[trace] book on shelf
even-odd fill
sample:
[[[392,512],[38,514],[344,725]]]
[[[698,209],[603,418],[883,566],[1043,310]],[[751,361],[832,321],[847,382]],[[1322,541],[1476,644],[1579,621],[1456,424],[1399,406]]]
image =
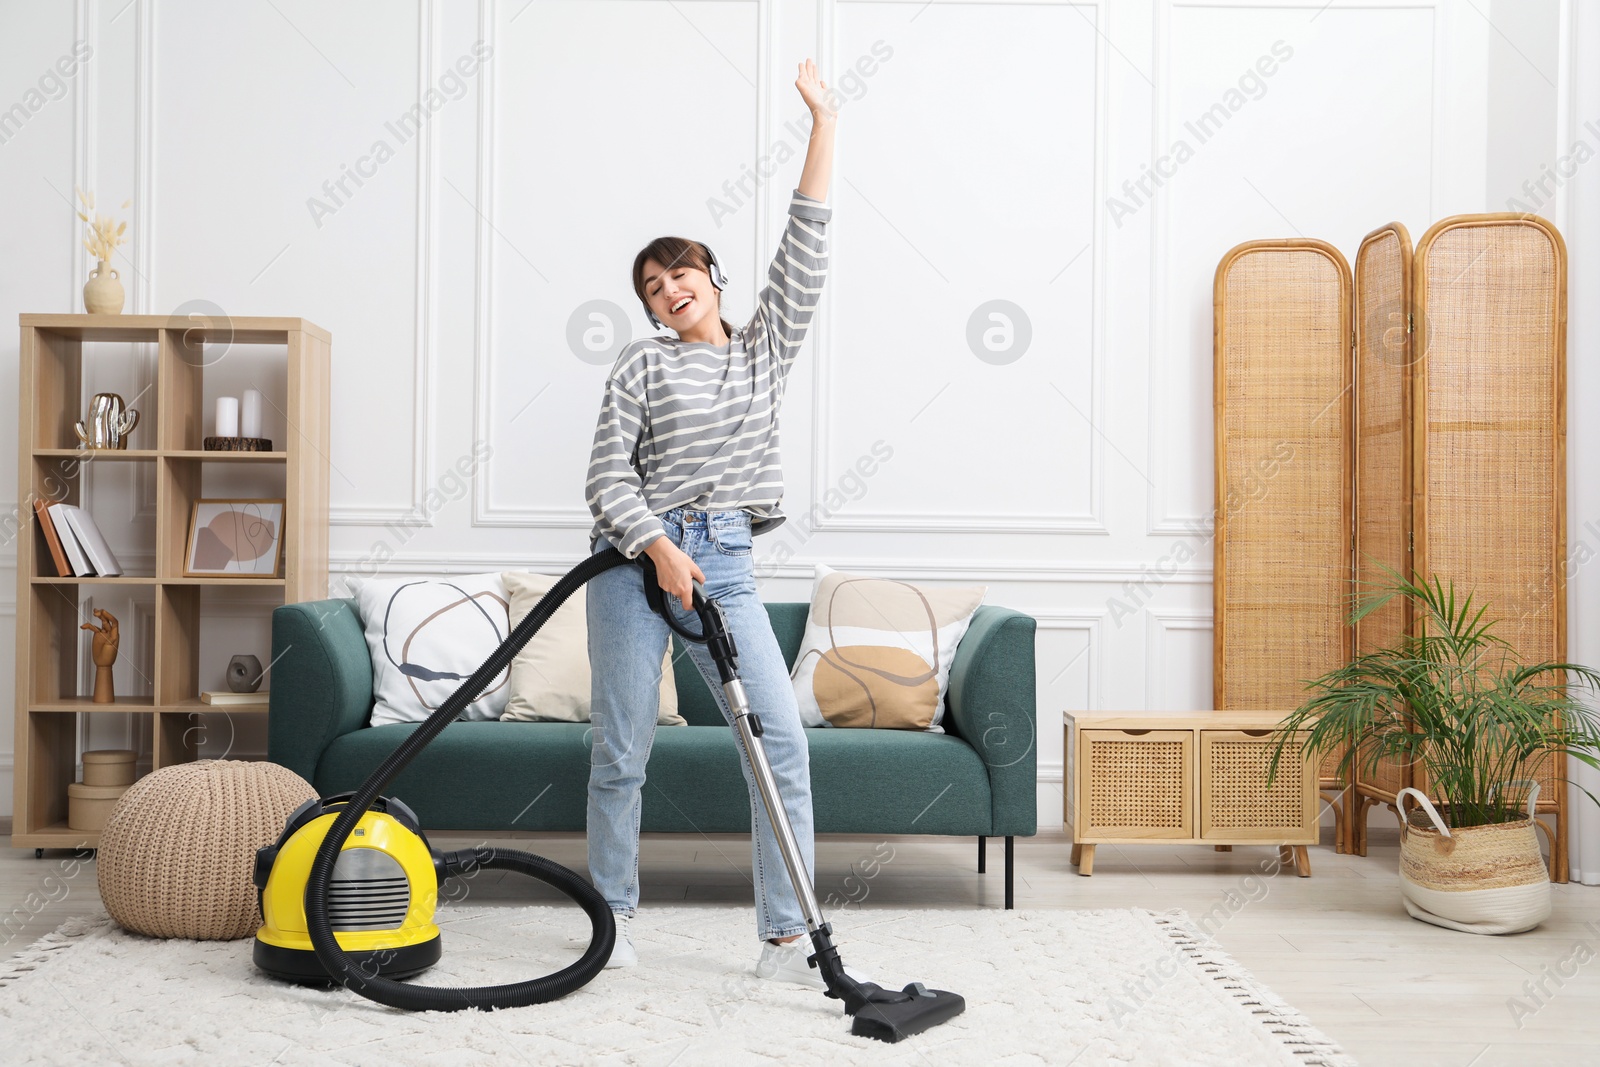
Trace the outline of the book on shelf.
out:
[[[101,576],[120,576],[123,572],[120,565],[90,514],[80,507],[68,505],[56,505],[65,508],[67,521],[85,552],[95,573]]]
[[[54,522],[49,513],[49,503],[43,499],[36,498],[33,503],[40,528],[43,533],[56,569],[55,577],[70,577],[72,573],[62,542],[56,530]]]
[[[93,575],[93,570],[82,547],[67,521],[64,509],[71,506],[57,503],[48,506],[48,512],[70,565],[66,576],[82,576]]]
[[[208,704],[234,706],[266,706],[269,702],[269,691],[264,689],[252,692],[214,691],[202,691],[200,695],[201,702]]]
[[[79,576],[117,576],[123,574],[120,566],[90,515],[80,507],[62,503],[49,505],[48,512],[54,522],[55,529],[72,567],[72,574]]]

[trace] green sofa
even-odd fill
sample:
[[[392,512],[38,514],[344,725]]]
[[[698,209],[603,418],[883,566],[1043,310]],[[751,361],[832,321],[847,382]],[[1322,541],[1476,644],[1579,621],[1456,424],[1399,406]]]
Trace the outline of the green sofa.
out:
[[[1012,609],[981,605],[953,660],[942,734],[898,730],[808,729],[815,823],[817,833],[958,835],[978,837],[978,870],[985,871],[984,844],[989,835],[1005,838],[1005,908],[1012,907],[1013,838],[1036,832],[1035,619]],[[415,726],[407,724],[367,726],[373,701],[371,661],[353,598],[282,605],[273,611],[268,758],[308,779],[323,796],[353,790]],[[588,724],[458,721],[448,726],[387,790],[415,809],[425,829],[461,831],[582,831],[585,827],[589,751]],[[734,737],[696,669],[675,671],[681,713],[690,725],[658,728],[647,766],[640,829],[651,832],[750,833],[750,809]],[[791,667],[803,637],[807,603],[768,603],[773,628]]]

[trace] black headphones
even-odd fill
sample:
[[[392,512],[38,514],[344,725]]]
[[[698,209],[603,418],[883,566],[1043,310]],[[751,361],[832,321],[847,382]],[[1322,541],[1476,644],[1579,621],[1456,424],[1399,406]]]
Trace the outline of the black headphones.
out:
[[[713,285],[719,292],[726,288],[727,280],[712,250],[702,242],[700,246],[705,252],[708,260],[708,272]],[[645,302],[645,307],[648,318],[657,329],[666,329],[665,324],[659,320],[649,306],[648,302]]]

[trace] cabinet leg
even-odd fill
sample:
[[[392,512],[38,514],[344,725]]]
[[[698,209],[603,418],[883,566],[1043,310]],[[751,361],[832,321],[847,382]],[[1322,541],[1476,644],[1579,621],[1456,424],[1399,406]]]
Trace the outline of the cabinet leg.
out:
[[[1293,847],[1288,845],[1280,845],[1278,848],[1278,858],[1281,865],[1288,866],[1294,862]]]
[[[1078,874],[1086,877],[1091,876],[1093,868],[1095,845],[1091,844],[1086,844],[1081,847],[1080,859],[1078,866]]]
[[[1081,854],[1083,846],[1075,842],[1071,848],[1070,861],[1073,866],[1078,866],[1080,863]]]
[[[44,854],[44,848],[35,848],[35,859],[42,859]]]
[[[1214,845],[1214,851],[1219,852],[1231,852],[1233,847],[1230,845]]]
[[[986,873],[986,836],[980,835],[978,838],[977,873],[981,874]]]
[[[1310,877],[1311,871],[1307,846],[1299,845],[1293,847],[1293,853],[1295,869],[1298,876],[1304,878]]]

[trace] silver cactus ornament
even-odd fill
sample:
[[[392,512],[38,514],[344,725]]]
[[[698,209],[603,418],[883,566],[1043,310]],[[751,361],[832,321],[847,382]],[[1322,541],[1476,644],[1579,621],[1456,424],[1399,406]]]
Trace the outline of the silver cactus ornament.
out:
[[[125,408],[125,403],[119,394],[112,392],[102,392],[95,395],[90,403],[88,418],[75,424],[76,434],[86,447],[94,449],[126,449],[128,437],[139,421],[139,411]]]

